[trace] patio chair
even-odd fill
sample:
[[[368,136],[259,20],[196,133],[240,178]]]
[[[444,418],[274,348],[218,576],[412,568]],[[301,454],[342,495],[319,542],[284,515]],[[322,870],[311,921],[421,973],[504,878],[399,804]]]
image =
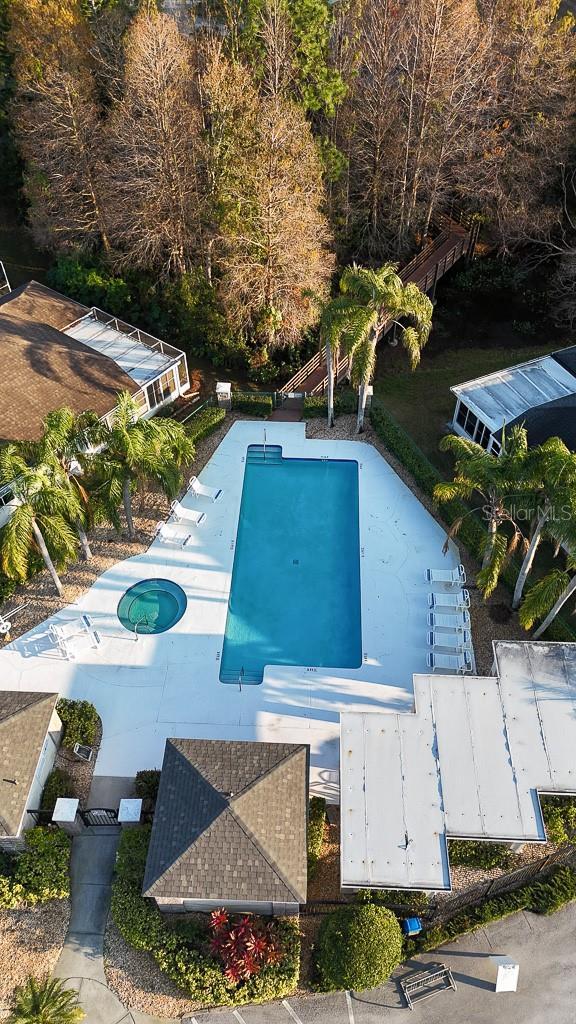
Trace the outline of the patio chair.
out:
[[[183,548],[193,539],[191,533],[182,532],[182,525],[161,521],[157,523],[154,533],[155,538],[164,543],[177,545]]]
[[[429,607],[433,609],[442,608],[461,610],[466,609],[470,607],[470,596],[468,590],[464,589],[455,593],[429,593],[428,598]]]
[[[213,501],[216,501],[222,493],[222,489],[218,489],[207,486],[201,483],[196,476],[192,476],[189,480],[189,487],[195,496],[200,497],[205,497]]]
[[[92,621],[87,614],[82,616],[64,623],[51,623],[48,628],[48,634],[55,645],[65,658],[72,660],[75,656],[75,647],[78,640],[88,638],[92,639],[92,646],[98,648],[103,643],[100,634],[93,627]]]
[[[436,651],[429,651],[427,657],[427,663],[429,668],[433,671],[439,670],[463,674],[471,672],[473,667],[470,651],[463,651],[456,654],[450,654],[440,653]]]
[[[440,632],[437,630],[428,631],[427,638],[428,646],[432,648],[447,648],[459,651],[470,649],[471,645],[471,633],[467,630],[459,630]]]
[[[197,526],[201,524],[206,519],[206,513],[187,508],[178,501],[177,500],[172,502],[170,507],[172,516],[176,522],[183,522]]]
[[[445,628],[451,630],[461,630],[465,628],[470,628],[470,613],[465,609],[455,609],[452,611],[447,611],[443,613],[435,612],[428,612],[428,625],[433,628]]]
[[[461,563],[456,569],[426,569],[426,581],[430,583],[440,583],[452,586],[464,585],[466,582],[466,575],[464,567]]]

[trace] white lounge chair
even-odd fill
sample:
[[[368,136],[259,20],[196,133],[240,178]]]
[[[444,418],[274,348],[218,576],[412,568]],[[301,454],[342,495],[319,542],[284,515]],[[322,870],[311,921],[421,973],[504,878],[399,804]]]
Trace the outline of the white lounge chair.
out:
[[[162,542],[165,543],[178,545],[183,548],[191,541],[192,535],[188,532],[182,530],[182,525],[162,521],[157,523],[155,530],[155,537]]]
[[[191,489],[195,496],[201,497],[205,497],[213,501],[216,501],[222,493],[222,489],[218,489],[207,486],[201,483],[196,476],[192,476],[189,480],[189,488]]]
[[[178,501],[177,500],[172,502],[171,507],[171,513],[176,522],[183,522],[197,526],[201,524],[206,517],[206,513],[187,508]]]
[[[97,648],[103,643],[100,635],[94,628],[91,620],[87,614],[62,624],[54,623],[49,625],[48,633],[55,645],[66,659],[71,659],[75,657],[75,647],[79,639],[91,638],[93,648]]]
[[[470,652],[465,651],[455,654],[446,654],[435,651],[429,651],[427,657],[428,667],[433,671],[439,670],[464,674],[472,671],[472,662]]]
[[[426,569],[426,581],[430,583],[437,583],[446,584],[452,586],[464,585],[466,582],[466,575],[464,566],[460,564],[456,569]]]
[[[429,647],[434,648],[445,648],[454,649],[458,651],[467,650],[471,648],[471,633],[467,630],[460,630],[440,632],[437,630],[433,630],[427,633],[427,642]]]
[[[464,609],[459,610],[453,609],[455,611],[442,613],[436,612],[429,612],[428,617],[428,625],[433,628],[445,628],[451,630],[461,630],[465,628],[470,628],[470,615],[468,611]]]
[[[468,590],[464,589],[455,593],[446,592],[444,593],[429,593],[428,598],[429,607],[434,609],[439,608],[449,608],[459,610],[470,608],[470,596]]]

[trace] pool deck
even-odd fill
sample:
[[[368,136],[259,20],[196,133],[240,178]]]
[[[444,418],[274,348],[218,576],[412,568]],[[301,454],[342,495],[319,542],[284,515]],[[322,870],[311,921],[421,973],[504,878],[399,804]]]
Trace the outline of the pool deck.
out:
[[[200,528],[190,527],[192,540],[184,549],[154,541],[146,552],[120,562],[101,575],[80,599],[0,651],[0,686],[5,689],[57,692],[64,696],[93,701],[103,720],[103,740],[96,767],[96,776],[133,776],[139,769],[160,767],[166,737],[211,738],[309,743],[311,748],[311,786],[316,791],[334,799],[338,793],[340,711],[413,711],[413,673],[426,672],[428,592],[425,569],[456,566],[458,551],[451,543],[447,556],[442,555],[445,533],[372,445],[360,442],[305,439],[305,423],[236,421],[200,475],[201,482],[224,491],[216,504],[187,492],[182,504],[207,513]],[[238,687],[218,681],[247,446],[264,442],[264,426],[269,444],[281,445],[284,457],[354,459],[359,463],[359,491],[363,666],[354,670],[267,666],[262,684]],[[147,577],[166,577],[183,587],[189,601],[183,618],[168,632],[135,638],[121,626],[116,616],[117,602],[128,587]],[[76,618],[84,612],[90,616],[103,641],[98,650],[91,647],[89,639],[76,645],[74,660],[67,660],[51,646],[48,624]],[[284,586],[284,580],[272,578],[270,586]]]

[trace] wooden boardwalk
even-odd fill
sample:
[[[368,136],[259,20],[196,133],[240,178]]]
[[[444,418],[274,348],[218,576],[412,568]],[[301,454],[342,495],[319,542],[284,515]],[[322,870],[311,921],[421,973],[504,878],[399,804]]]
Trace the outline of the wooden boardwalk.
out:
[[[437,214],[434,218],[434,223],[438,230],[437,236],[427,245],[407,264],[399,271],[399,275],[404,283],[412,282],[417,284],[421,290],[434,296],[437,283],[444,275],[460,258],[472,256],[477,236],[477,231],[444,214]],[[327,385],[327,378],[324,351],[319,351],[279,390],[285,396],[297,394],[314,395],[325,393]],[[345,378],[348,368],[348,359],[345,357],[339,360],[336,376],[338,382]],[[383,325],[383,336],[394,326],[391,320]]]

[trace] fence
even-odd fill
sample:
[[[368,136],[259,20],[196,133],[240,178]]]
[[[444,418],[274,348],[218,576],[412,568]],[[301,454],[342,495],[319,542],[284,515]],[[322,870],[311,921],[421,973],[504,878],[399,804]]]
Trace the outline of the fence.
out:
[[[417,916],[421,918],[425,928],[441,925],[452,918],[463,909],[476,906],[493,897],[512,892],[525,886],[530,883],[542,880],[557,866],[569,866],[576,869],[576,847],[567,844],[546,857],[530,862],[511,872],[492,878],[483,880],[475,885],[448,895],[432,895],[428,903],[412,904],[397,903],[390,900],[382,900],[381,904],[392,910],[400,916]],[[353,893],[338,900],[327,900],[311,901],[301,908],[302,916],[323,916],[342,906],[355,902],[356,898]],[[378,891],[374,890],[376,896]]]

